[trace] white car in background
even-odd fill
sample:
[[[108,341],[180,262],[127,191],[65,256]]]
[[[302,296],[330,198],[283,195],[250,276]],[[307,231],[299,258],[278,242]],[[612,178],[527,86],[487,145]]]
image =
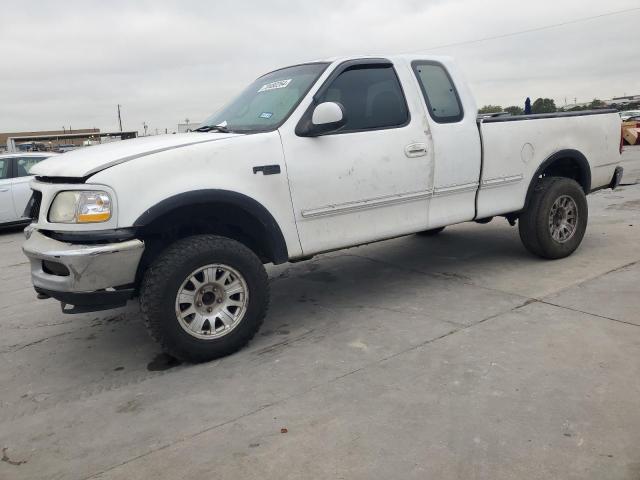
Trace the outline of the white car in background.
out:
[[[0,154],[0,226],[15,224],[27,223],[32,220],[23,214],[32,192],[28,184],[33,176],[29,173],[32,167],[41,161],[56,154],[52,152],[24,152],[22,153]]]
[[[621,116],[622,121],[626,121],[630,119],[628,118],[640,116],[640,110],[630,110],[628,111],[623,111],[619,112],[620,118]]]

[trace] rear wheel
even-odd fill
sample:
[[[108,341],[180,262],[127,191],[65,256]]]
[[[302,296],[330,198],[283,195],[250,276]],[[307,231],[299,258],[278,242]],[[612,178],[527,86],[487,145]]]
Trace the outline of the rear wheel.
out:
[[[145,274],[141,288],[140,300],[142,315],[150,333],[161,345],[164,351],[179,359],[192,362],[203,362],[233,353],[247,344],[259,328],[267,311],[269,296],[268,278],[261,262],[253,252],[240,243],[227,238],[210,235],[199,235],[179,240],[167,248],[149,268]]]
[[[584,191],[576,181],[568,178],[560,177],[546,177],[541,179],[535,188],[528,207],[519,217],[519,233],[523,244],[532,253],[541,257],[551,259],[563,258],[574,252],[580,244],[585,234],[588,218],[588,207]]]
[[[417,233],[417,235],[424,236],[434,236],[442,232],[445,228],[446,227],[441,227],[437,228],[423,231]]]

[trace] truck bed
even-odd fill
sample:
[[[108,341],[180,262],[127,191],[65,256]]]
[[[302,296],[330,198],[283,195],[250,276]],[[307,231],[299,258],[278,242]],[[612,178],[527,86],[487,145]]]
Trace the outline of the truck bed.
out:
[[[620,133],[620,118],[615,110],[591,110],[587,111],[511,116],[478,117],[478,127],[482,143],[482,162],[476,219],[518,211],[524,207],[527,191],[532,178],[549,158],[571,152],[576,155],[583,156],[590,166],[590,190],[609,184],[613,175],[615,167],[620,161],[619,143]]]

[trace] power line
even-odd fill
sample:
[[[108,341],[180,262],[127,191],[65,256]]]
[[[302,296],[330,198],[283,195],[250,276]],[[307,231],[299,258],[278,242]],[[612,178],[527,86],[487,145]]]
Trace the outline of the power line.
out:
[[[524,30],[486,37],[478,39],[464,41],[430,47],[425,49],[409,51],[402,53],[414,53],[459,46],[477,43],[519,35],[560,27],[592,20],[636,11],[640,11],[640,6],[627,9],[609,12],[597,15],[575,19],[559,23],[542,26]]]

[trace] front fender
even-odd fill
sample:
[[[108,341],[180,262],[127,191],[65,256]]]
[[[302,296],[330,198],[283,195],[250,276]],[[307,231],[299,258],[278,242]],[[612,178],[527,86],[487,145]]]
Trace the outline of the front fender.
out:
[[[268,236],[267,240],[274,264],[285,263],[289,258],[286,242],[280,227],[274,218],[264,206],[252,198],[233,191],[213,189],[205,189],[181,193],[165,199],[148,209],[134,221],[133,227],[143,228],[159,218],[178,208],[199,204],[218,204],[231,205],[241,208],[259,221],[263,226]]]

